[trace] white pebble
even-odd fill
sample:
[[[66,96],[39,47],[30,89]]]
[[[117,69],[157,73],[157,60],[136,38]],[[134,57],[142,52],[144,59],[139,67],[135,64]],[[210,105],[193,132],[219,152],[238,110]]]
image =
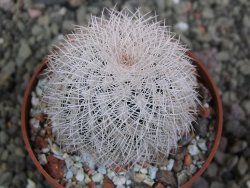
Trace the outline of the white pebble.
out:
[[[172,1],[176,4],[179,4],[180,0],[174,0]]]
[[[129,179],[126,180],[126,185],[131,185],[132,183],[133,182]]]
[[[144,181],[147,177],[145,174],[137,173],[136,172],[133,176],[134,181],[138,183],[140,183]]]
[[[36,188],[36,184],[30,179],[28,179],[28,185],[27,183],[26,188]]]
[[[101,182],[103,179],[103,175],[101,173],[97,173],[92,176],[92,180],[95,182]]]
[[[147,174],[147,169],[145,168],[141,168],[140,171],[141,173],[146,174]]]
[[[50,151],[49,147],[45,147],[47,148],[43,148],[41,149],[42,153],[48,153]]]
[[[204,151],[207,151],[206,141],[204,139],[200,139],[200,141],[199,139],[197,144],[200,149]]]
[[[152,187],[155,182],[151,179],[150,178],[146,178],[143,182],[151,187]]]
[[[76,175],[76,179],[80,182],[82,182],[84,179],[84,173],[82,168],[80,168],[77,173]]]
[[[112,171],[109,169],[108,170],[107,175],[110,179],[114,179],[112,178],[116,175],[114,171]]]
[[[115,176],[113,179],[113,183],[118,186],[118,185],[122,185],[126,183],[126,178],[123,176]]]
[[[175,160],[174,159],[170,159],[167,164],[166,169],[167,171],[171,171],[175,163]]]
[[[192,155],[193,156],[199,154],[200,151],[199,150],[196,145],[189,145],[188,148],[188,150],[191,156]]]
[[[39,100],[36,96],[34,92],[32,92],[31,103],[33,106],[38,106],[39,102]]]
[[[189,27],[189,25],[185,22],[182,21],[178,22],[175,26],[176,28],[182,31],[186,31]]]
[[[45,154],[40,154],[39,156],[38,154],[38,159],[40,164],[43,165],[47,164],[47,159]]]
[[[142,167],[140,165],[136,164],[135,164],[133,168],[134,173],[135,172],[139,172]]]
[[[55,155],[62,156],[63,154],[60,149],[56,144],[52,144],[51,150]]]
[[[104,166],[100,166],[97,170],[98,172],[105,175],[107,172],[105,167]]]
[[[78,162],[73,165],[76,166],[78,168],[82,167],[82,163]]]
[[[4,43],[4,39],[2,38],[0,38],[0,44],[3,44]]]
[[[91,182],[91,181],[90,177],[86,174],[85,175],[85,183],[87,184]]]
[[[74,163],[73,160],[69,157],[65,159],[65,161],[67,169],[68,169],[72,166],[73,166]]]
[[[68,180],[72,179],[73,175],[73,172],[69,170],[68,172],[67,170],[66,176],[67,181]]]
[[[158,168],[153,166],[150,166],[149,169],[149,176],[151,179],[155,179],[156,178],[156,174],[158,170]]]

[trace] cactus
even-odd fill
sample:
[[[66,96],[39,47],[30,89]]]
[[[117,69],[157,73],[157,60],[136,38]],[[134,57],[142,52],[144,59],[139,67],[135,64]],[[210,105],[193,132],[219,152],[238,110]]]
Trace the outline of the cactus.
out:
[[[195,68],[191,63],[190,58],[185,54],[187,50],[165,24],[156,20],[156,16],[142,15],[138,9],[134,14],[125,9],[119,12],[114,10],[105,10],[101,17],[92,16],[87,27],[77,26],[72,34],[66,36],[64,41],[48,58],[48,65],[46,71],[48,81],[42,98],[46,103],[45,111],[52,122],[53,130],[55,132],[57,141],[64,150],[81,154],[88,153],[99,163],[108,167],[114,165],[133,165],[139,162],[145,162],[159,164],[163,159],[167,158],[170,152],[177,148],[177,144],[182,135],[188,133],[192,128],[192,123],[195,119],[197,109],[198,97],[196,89],[197,83]]]

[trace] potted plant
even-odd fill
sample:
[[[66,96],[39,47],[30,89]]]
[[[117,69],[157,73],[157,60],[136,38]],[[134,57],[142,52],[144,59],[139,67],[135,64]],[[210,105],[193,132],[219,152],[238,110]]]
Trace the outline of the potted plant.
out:
[[[33,75],[25,92],[22,109],[22,132],[25,145],[33,161],[38,169],[53,186],[60,187],[78,185],[90,187],[101,183],[104,187],[125,186],[132,186],[136,184],[159,187],[189,187],[206,169],[214,156],[219,144],[222,128],[222,106],[216,85],[204,66],[196,56],[185,48],[174,36],[165,25],[154,21],[155,17],[140,14],[139,10],[133,14],[128,11],[117,12],[113,10],[107,10],[110,18],[100,17],[92,17],[88,27],[77,26],[73,34],[67,35],[64,42],[53,51],[38,68]]]

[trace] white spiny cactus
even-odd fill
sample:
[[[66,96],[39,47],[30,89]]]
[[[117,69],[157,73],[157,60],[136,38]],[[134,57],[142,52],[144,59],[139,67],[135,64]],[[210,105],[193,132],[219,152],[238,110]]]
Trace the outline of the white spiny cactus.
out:
[[[189,57],[185,54],[186,48],[180,44],[178,40],[174,39],[174,34],[170,32],[168,27],[160,22],[156,21],[156,17],[141,14],[139,10],[134,13],[124,10],[120,12],[107,9],[108,19],[103,14],[100,18],[92,16],[88,27],[77,26],[73,34],[68,35],[58,49],[48,56],[48,67],[46,71],[48,76],[48,83],[44,93],[43,99],[47,104],[45,111],[53,122],[52,126],[56,133],[57,140],[63,148],[69,151],[82,153],[89,152],[96,161],[105,166],[134,164],[138,162],[146,162],[159,163],[162,158],[166,158],[172,149],[176,149],[178,141],[182,135],[188,133],[192,127],[191,123],[195,118],[198,99],[196,90],[197,84],[194,67],[191,63]]]

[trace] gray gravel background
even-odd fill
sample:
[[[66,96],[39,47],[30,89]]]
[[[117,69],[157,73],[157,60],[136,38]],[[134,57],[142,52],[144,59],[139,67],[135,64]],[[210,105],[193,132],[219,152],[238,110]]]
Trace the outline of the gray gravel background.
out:
[[[244,0],[136,0],[63,0],[22,0],[18,1],[0,0],[0,188],[18,187],[35,188],[50,187],[40,174],[35,168],[25,150],[21,136],[20,121],[20,113],[23,91],[30,77],[35,68],[49,51],[52,45],[62,35],[70,32],[73,24],[86,24],[90,14],[99,15],[104,6],[113,8],[116,3],[118,11],[125,6],[133,10],[140,6],[144,12],[152,11],[159,15],[160,19],[166,19],[166,23],[173,26],[173,31],[179,33],[183,41],[202,59],[209,69],[220,89],[224,107],[224,127],[222,140],[219,151],[209,168],[192,187],[199,188],[250,188],[250,85],[250,0]]]

